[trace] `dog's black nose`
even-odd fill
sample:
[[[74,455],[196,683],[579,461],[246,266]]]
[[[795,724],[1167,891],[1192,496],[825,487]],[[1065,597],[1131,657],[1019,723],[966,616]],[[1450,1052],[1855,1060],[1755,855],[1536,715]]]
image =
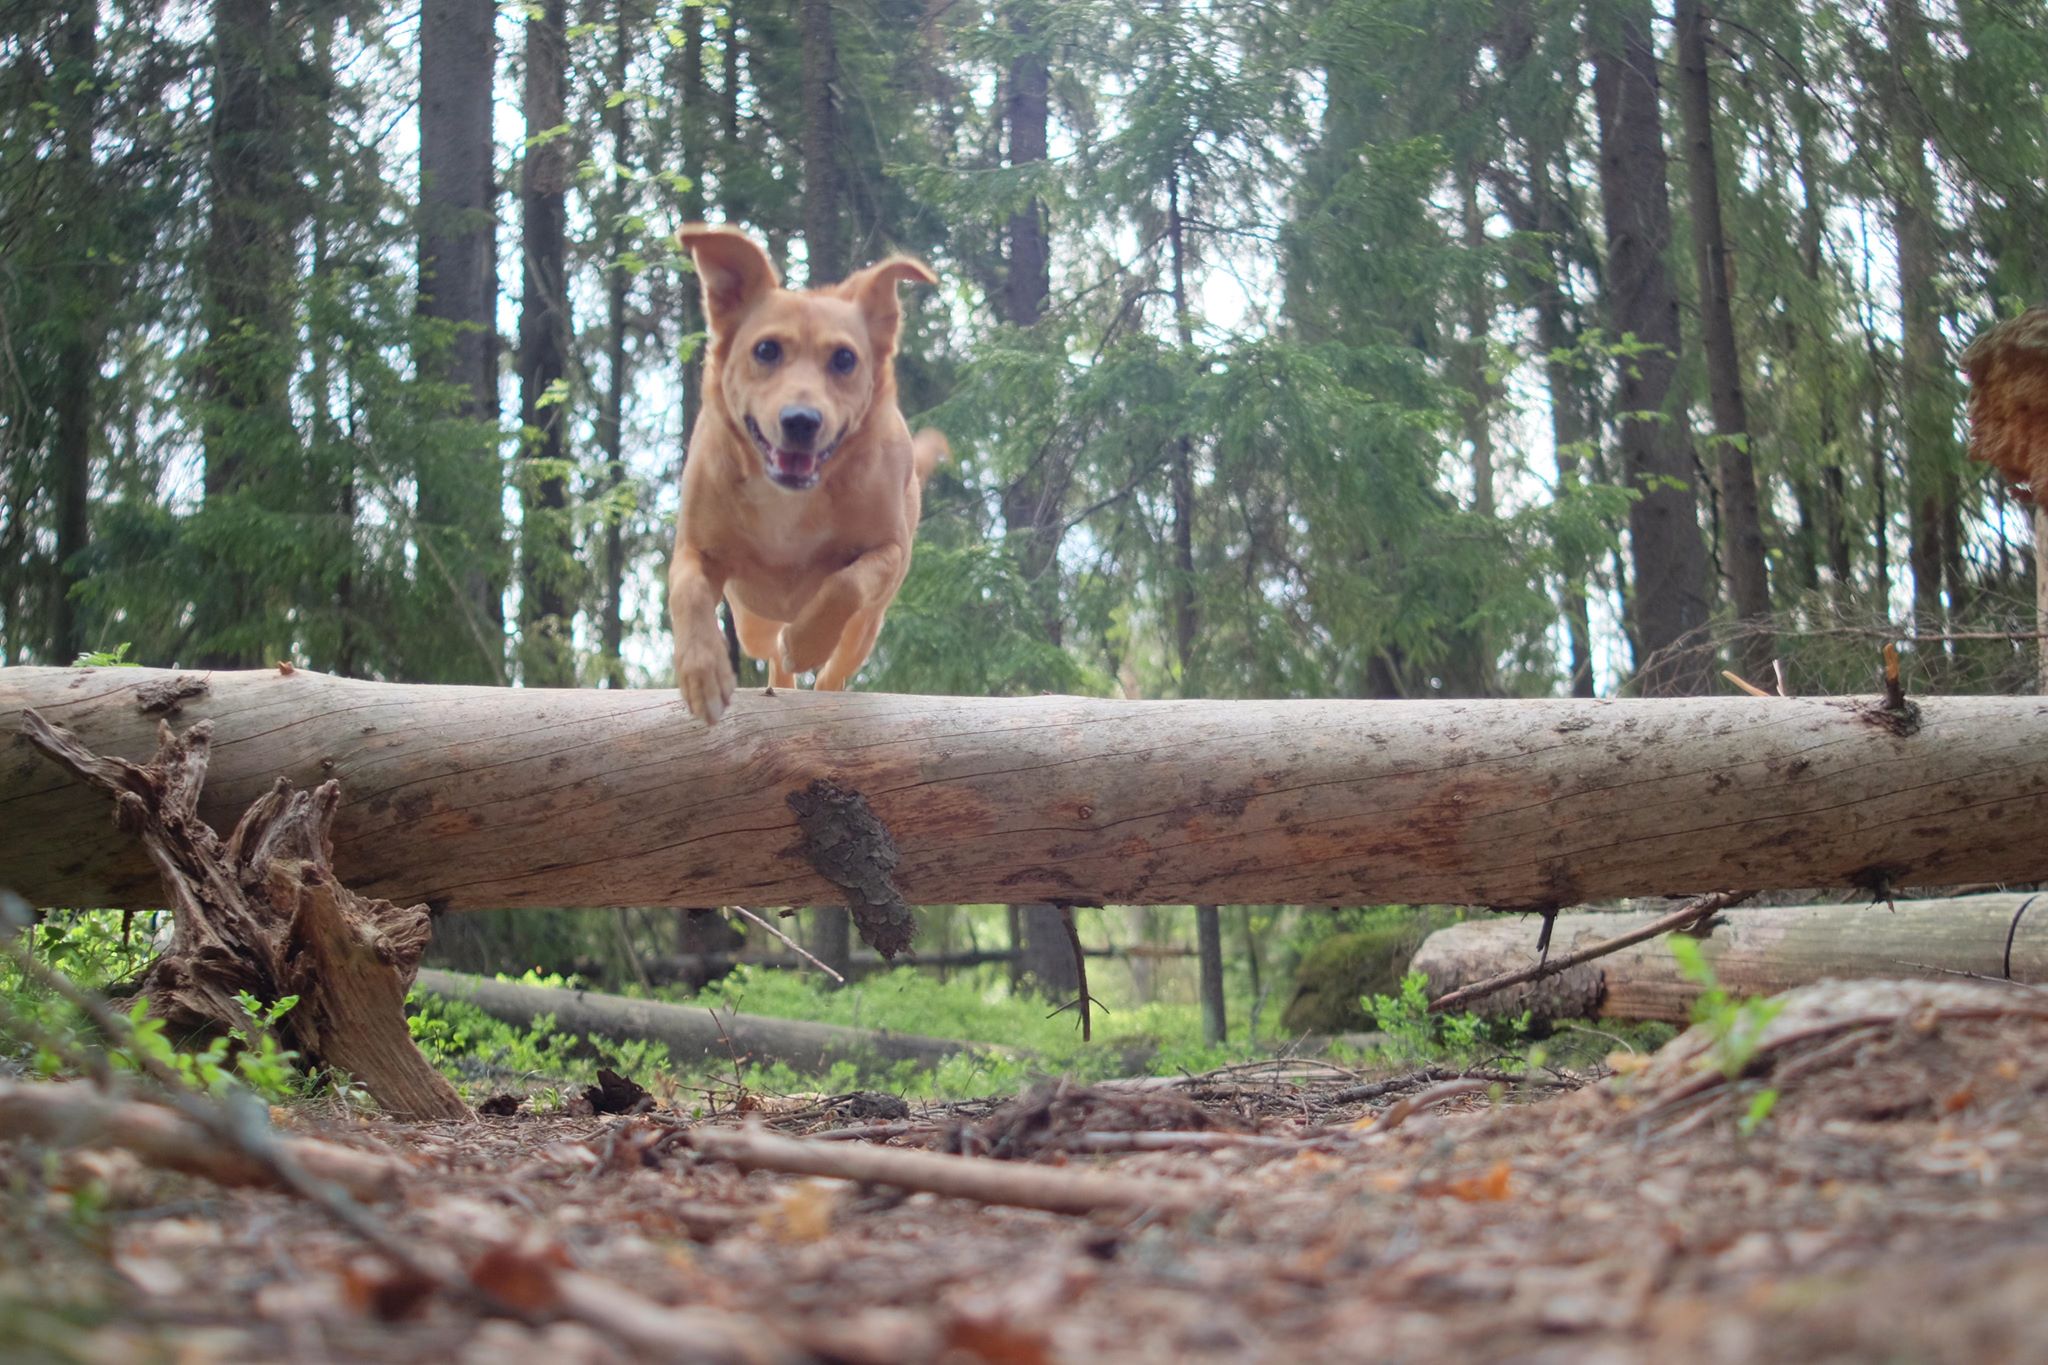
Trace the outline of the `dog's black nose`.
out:
[[[793,447],[801,448],[808,447],[816,436],[823,423],[822,414],[814,408],[792,405],[782,409],[779,417],[781,430],[784,440]]]

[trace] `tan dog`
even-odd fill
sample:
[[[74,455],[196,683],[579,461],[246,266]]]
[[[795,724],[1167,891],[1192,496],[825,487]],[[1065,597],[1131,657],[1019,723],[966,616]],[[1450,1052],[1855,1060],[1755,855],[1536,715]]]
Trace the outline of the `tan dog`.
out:
[[[948,451],[943,435],[926,429],[913,439],[897,406],[893,359],[900,324],[899,281],[937,282],[922,262],[895,256],[822,290],[785,291],[763,249],[738,231],[691,224],[679,237],[696,262],[711,340],[683,478],[682,510],[668,579],[677,684],[691,713],[715,724],[733,698],[736,682],[715,614],[722,593],[745,651],[768,664],[772,686],[793,687],[796,674],[816,670],[816,689],[841,690],[874,647],[886,610],[907,575],[925,480]]]

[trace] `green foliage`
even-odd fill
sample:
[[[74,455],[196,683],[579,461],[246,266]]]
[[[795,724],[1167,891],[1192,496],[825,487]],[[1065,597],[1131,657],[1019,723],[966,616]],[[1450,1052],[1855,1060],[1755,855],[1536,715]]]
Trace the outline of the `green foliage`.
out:
[[[1384,1049],[1389,1058],[1404,1065],[1440,1063],[1463,1067],[1521,1049],[1528,1035],[1531,1017],[1528,1012],[1509,1020],[1491,1020],[1469,1013],[1457,1014],[1431,1013],[1428,1007],[1428,978],[1420,972],[1410,972],[1403,978],[1398,995],[1369,995],[1362,1004],[1366,1013],[1388,1040]]]
[[[1670,947],[1682,975],[1702,988],[1692,1007],[1693,1022],[1706,1030],[1713,1044],[1703,1063],[1719,1069],[1727,1080],[1740,1079],[1753,1061],[1768,1026],[1784,1006],[1781,998],[1733,998],[1722,988],[1698,941],[1685,934],[1669,935]]]

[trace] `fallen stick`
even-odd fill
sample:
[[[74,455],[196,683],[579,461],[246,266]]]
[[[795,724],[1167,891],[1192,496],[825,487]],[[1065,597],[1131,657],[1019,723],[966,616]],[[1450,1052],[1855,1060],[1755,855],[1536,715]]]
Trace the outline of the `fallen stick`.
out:
[[[1692,898],[1678,909],[1628,931],[1557,957],[1547,956],[1532,966],[1509,970],[1443,994],[1430,1002],[1430,1012],[1442,1012],[1516,985],[1537,981],[1668,933],[1689,929],[1718,911],[1747,898],[1743,894],[1720,892]]]
[[[274,1167],[229,1144],[190,1119],[160,1105],[112,1097],[84,1082],[29,1083],[0,1080],[0,1138],[24,1138],[67,1147],[116,1147],[131,1153],[148,1165],[205,1178],[224,1186],[290,1189]],[[373,1201],[392,1197],[411,1168],[400,1159],[304,1137],[280,1137],[276,1143],[307,1175],[338,1185],[356,1200]]]
[[[1211,1196],[1188,1185],[1058,1168],[852,1143],[821,1144],[786,1138],[756,1130],[698,1126],[687,1131],[688,1145],[705,1157],[752,1169],[821,1176],[926,1192],[978,1202],[1082,1216],[1103,1210],[1191,1212],[1211,1202]]]

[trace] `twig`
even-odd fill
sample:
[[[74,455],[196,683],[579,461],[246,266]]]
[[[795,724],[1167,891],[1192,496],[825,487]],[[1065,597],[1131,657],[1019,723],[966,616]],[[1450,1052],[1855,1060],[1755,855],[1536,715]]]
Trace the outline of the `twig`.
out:
[[[1462,1078],[1448,1081],[1416,1094],[1403,1097],[1378,1116],[1376,1120],[1365,1132],[1372,1136],[1390,1132],[1415,1114],[1450,1100],[1488,1092],[1496,1082]]]
[[[849,1126],[806,1134],[805,1141],[836,1141],[881,1140],[891,1138],[940,1132],[940,1126],[927,1121],[917,1120],[897,1120]]]
[[[1581,964],[1669,932],[1687,929],[1713,914],[1747,899],[1750,892],[1715,892],[1695,897],[1674,911],[1620,935],[1600,941],[1566,955],[1496,975],[1446,993],[1429,1003],[1430,1012],[1444,1011],[1507,988],[1552,976]]]
[[[1412,1086],[1451,1078],[1456,1074],[1442,1067],[1430,1067],[1414,1073],[1377,1082],[1350,1087],[1339,1091],[1326,1098],[1331,1105],[1369,1101]]]
[[[1740,690],[1753,697],[1766,698],[1771,697],[1771,693],[1750,683],[1731,670],[1722,670],[1721,676]]]
[[[795,1140],[756,1130],[700,1126],[687,1131],[687,1143],[705,1157],[741,1167],[829,1177],[927,1192],[984,1203],[1079,1215],[1105,1210],[1189,1212],[1209,1202],[1208,1192],[1178,1183],[846,1142],[822,1143]]]
[[[744,906],[729,905],[721,908],[726,912],[738,914],[760,927],[837,982],[844,985],[846,977],[803,948],[791,937],[762,917]]]
[[[1942,974],[1956,976],[2039,993],[2045,989],[2042,985],[1960,969],[1895,959],[1896,965]]]
[[[1092,1040],[1091,1000],[1087,977],[1086,956],[1079,936],[1072,905],[1060,904],[1058,908],[1064,932],[1073,955],[1078,980],[1079,996],[1078,1002],[1084,1042]]]
[[[1285,1138],[1265,1135],[1202,1131],[1119,1130],[1068,1134],[1050,1144],[1060,1149],[1098,1154],[1187,1150],[1222,1150],[1238,1148],[1279,1149],[1298,1150],[1321,1139]]]
[[[283,1187],[274,1166],[218,1140],[217,1136],[189,1118],[158,1104],[112,1098],[87,1082],[19,1082],[0,1080],[0,1135],[82,1146],[115,1146],[131,1152],[149,1165],[200,1176],[227,1186]],[[338,1185],[356,1199],[372,1200],[390,1197],[410,1167],[398,1159],[309,1138],[283,1137],[278,1144],[311,1177]]]

